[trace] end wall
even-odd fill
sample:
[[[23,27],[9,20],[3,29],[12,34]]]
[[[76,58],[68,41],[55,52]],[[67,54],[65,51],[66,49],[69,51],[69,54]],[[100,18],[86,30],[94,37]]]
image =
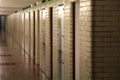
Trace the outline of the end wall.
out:
[[[93,36],[93,46],[94,54],[93,52],[94,58],[94,69],[93,67],[94,73],[94,80],[119,80],[120,78],[120,0],[94,0],[93,3],[93,31],[94,29]]]

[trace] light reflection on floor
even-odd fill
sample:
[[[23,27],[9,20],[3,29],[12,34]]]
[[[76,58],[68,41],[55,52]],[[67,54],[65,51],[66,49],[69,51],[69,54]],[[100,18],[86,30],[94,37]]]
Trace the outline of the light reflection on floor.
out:
[[[39,66],[35,66],[32,61],[32,60],[29,59],[29,57],[25,57],[25,55],[20,55],[22,54],[16,51],[15,50],[15,49],[8,48],[6,44],[6,38],[4,32],[0,32],[0,80],[40,80],[40,74],[37,72],[41,71],[39,70]]]

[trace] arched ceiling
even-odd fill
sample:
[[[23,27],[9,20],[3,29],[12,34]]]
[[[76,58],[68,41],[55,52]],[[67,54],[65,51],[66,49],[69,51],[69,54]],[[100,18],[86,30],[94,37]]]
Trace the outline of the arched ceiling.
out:
[[[0,0],[0,15],[7,15],[13,12],[25,7],[33,3],[41,1],[39,0]]]

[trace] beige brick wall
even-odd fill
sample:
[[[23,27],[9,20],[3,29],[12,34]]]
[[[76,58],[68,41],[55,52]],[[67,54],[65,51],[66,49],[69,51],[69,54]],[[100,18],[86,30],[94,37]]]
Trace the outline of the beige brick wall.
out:
[[[64,7],[64,53],[63,51],[64,57],[64,71],[65,75],[64,73],[65,77],[64,75],[64,80],[73,80],[73,33],[72,18],[72,6],[69,2],[69,4],[66,4]]]
[[[34,25],[33,21],[34,23],[33,19],[34,21],[33,14],[33,10],[31,10],[30,13],[30,56],[32,59],[33,61],[34,48],[33,49],[34,45],[34,34],[33,36],[34,32]]]
[[[119,80],[120,78],[120,47],[120,29],[120,1],[118,0],[95,0],[93,6],[94,4],[93,11],[93,31],[94,29],[93,35],[93,39],[94,41],[93,46],[94,54],[93,52],[94,58],[94,69],[93,67],[94,73],[94,80]]]
[[[79,20],[80,26],[80,30],[79,34],[80,38],[80,80],[93,80],[92,77],[92,41],[91,43],[92,37],[92,21],[91,23],[92,19],[91,21],[92,15],[91,4],[91,0],[80,0],[80,15]]]
[[[25,35],[24,33],[25,37],[24,35],[25,39],[25,51],[29,56],[29,12],[26,12],[25,15],[25,28],[24,26],[25,32],[24,31]]]
[[[19,19],[19,13],[17,13],[16,16],[16,26],[15,24],[16,30],[16,38],[15,36],[16,43],[16,47],[15,47],[19,53],[19,26],[20,28]]]
[[[19,24],[20,22],[19,29],[19,41],[20,47],[19,45],[20,51],[21,54],[22,50],[22,14],[20,12],[19,19]]]
[[[22,51],[24,54],[25,48],[25,36],[24,38],[25,34],[24,36],[25,32],[24,34],[25,30],[25,26],[24,28],[25,25],[24,20],[25,22],[25,17],[24,13],[21,13],[22,17],[21,27],[22,33],[21,32],[22,38],[21,36],[22,40]]]
[[[42,11],[40,9],[40,29],[39,27],[40,31],[40,45],[39,43],[40,47],[40,66],[42,69],[42,63],[43,65],[42,56],[43,58],[42,54],[43,53],[42,49],[43,51],[42,46],[42,26],[41,28],[42,24],[42,16],[41,18],[42,14]]]
[[[44,51],[43,46],[43,36],[42,32],[43,34],[42,25],[43,27],[42,21],[43,23],[42,16],[42,10],[40,8],[40,18],[39,16],[40,20],[39,24],[40,22],[40,25],[39,31],[41,31],[39,33],[40,37],[40,41],[39,46],[40,46],[39,50],[40,54],[40,60],[39,58],[40,62],[40,68],[43,72],[42,72],[41,71],[41,76],[45,73],[42,73],[46,71],[44,70],[46,69],[42,66],[44,66],[44,62],[43,59],[44,61],[43,53],[43,49]]]
[[[46,23],[45,27],[46,25],[45,34],[45,48],[46,54],[45,52],[46,56],[46,71],[47,77],[48,75],[50,79],[50,75],[51,71],[50,73],[51,69],[50,71],[51,67],[51,63],[50,65],[51,59],[50,55],[51,57],[51,43],[50,38],[51,40],[50,35],[50,28],[51,30],[50,23],[50,12],[49,8],[44,9],[46,10],[46,17],[45,15],[46,19]]]
[[[58,18],[58,13],[57,6],[53,8],[53,16],[54,14],[53,19],[53,42],[54,40],[53,45],[53,65],[54,63],[53,68],[53,73],[54,77],[53,75],[53,80],[58,80],[59,76],[59,72],[58,69],[59,65],[57,64],[59,64],[58,60],[59,56],[58,53],[59,55],[58,50],[58,44],[57,46],[58,42],[58,34],[57,36],[58,32],[58,26],[59,28],[58,24],[58,20],[57,16]]]
[[[37,8],[35,11],[35,61],[38,65],[40,63],[39,56],[40,58],[39,47],[39,36],[40,38],[39,31],[40,30],[39,27],[40,27],[39,24],[40,20],[39,22],[39,10]]]

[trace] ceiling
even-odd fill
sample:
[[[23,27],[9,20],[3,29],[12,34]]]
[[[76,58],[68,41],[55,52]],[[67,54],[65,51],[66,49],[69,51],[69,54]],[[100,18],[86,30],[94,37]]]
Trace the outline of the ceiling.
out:
[[[0,15],[7,15],[13,12],[25,7],[33,3],[41,1],[39,0],[0,0]]]

